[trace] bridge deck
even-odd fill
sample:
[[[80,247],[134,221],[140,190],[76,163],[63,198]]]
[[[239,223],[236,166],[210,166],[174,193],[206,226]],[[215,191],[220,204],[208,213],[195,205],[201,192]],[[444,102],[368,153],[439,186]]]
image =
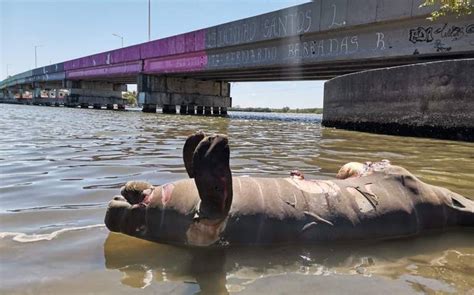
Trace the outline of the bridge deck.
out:
[[[459,18],[447,17],[432,23],[425,18],[431,10],[426,8],[418,8],[423,0],[320,0],[192,32],[75,59],[31,70],[8,78],[0,82],[0,88],[37,82],[72,80],[94,80],[118,83],[135,83],[138,74],[168,75],[228,81],[259,81],[327,79],[344,74],[374,68],[450,58],[474,57],[474,20],[470,17]]]

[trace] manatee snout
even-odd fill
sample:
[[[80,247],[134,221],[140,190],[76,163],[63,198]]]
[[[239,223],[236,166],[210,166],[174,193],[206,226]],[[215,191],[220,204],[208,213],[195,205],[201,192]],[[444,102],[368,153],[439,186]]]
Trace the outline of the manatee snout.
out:
[[[109,202],[104,222],[106,226],[110,231],[117,232],[121,232],[121,228],[123,225],[125,217],[129,210],[130,210],[131,206],[123,196],[116,196]]]

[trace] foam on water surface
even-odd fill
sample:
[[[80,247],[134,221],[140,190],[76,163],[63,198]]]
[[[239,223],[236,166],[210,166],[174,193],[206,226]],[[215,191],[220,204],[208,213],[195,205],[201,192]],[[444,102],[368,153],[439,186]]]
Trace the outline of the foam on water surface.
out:
[[[25,243],[42,241],[46,240],[49,241],[64,233],[74,231],[84,230],[94,228],[106,227],[104,224],[96,224],[94,225],[90,225],[79,227],[75,227],[65,228],[55,231],[51,233],[43,234],[30,234],[14,232],[0,232],[0,238],[2,239],[12,237],[13,242],[14,241]]]

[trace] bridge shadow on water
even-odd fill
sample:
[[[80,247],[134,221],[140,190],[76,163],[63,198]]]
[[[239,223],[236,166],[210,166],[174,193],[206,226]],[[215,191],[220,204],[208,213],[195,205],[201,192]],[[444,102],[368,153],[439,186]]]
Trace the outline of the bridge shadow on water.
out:
[[[234,292],[252,293],[261,292],[272,292],[285,293],[293,291],[310,291],[317,287],[319,291],[354,290],[378,294],[386,287],[388,291],[403,290],[410,293],[419,292],[453,292],[468,291],[472,286],[469,282],[474,263],[474,254],[470,248],[474,242],[474,231],[468,229],[452,231],[447,233],[429,233],[422,237],[387,241],[306,246],[250,247],[238,247],[223,249],[197,249],[171,246],[144,241],[110,232],[104,244],[105,268],[123,272],[121,283],[134,288],[144,288],[157,283],[180,283],[188,286],[187,292],[201,294],[226,294]],[[377,289],[369,289],[374,287],[374,279],[377,284]]]

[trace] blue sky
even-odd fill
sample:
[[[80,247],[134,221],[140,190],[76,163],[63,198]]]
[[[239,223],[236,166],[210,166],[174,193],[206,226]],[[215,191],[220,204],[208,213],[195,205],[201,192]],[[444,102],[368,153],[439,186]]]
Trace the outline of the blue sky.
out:
[[[7,63],[10,75],[25,71],[34,67],[34,46],[38,44],[38,67],[120,47],[120,38],[113,36],[113,33],[123,36],[125,46],[147,41],[147,0],[26,0],[0,0],[0,32],[1,36],[0,53],[0,79],[6,78]],[[308,2],[303,0],[152,0],[152,26],[151,33],[152,39],[157,39],[223,23],[303,3]],[[323,82],[319,81],[291,82],[233,83],[231,93],[234,105],[267,107],[279,107],[288,106],[293,108],[322,107]]]

